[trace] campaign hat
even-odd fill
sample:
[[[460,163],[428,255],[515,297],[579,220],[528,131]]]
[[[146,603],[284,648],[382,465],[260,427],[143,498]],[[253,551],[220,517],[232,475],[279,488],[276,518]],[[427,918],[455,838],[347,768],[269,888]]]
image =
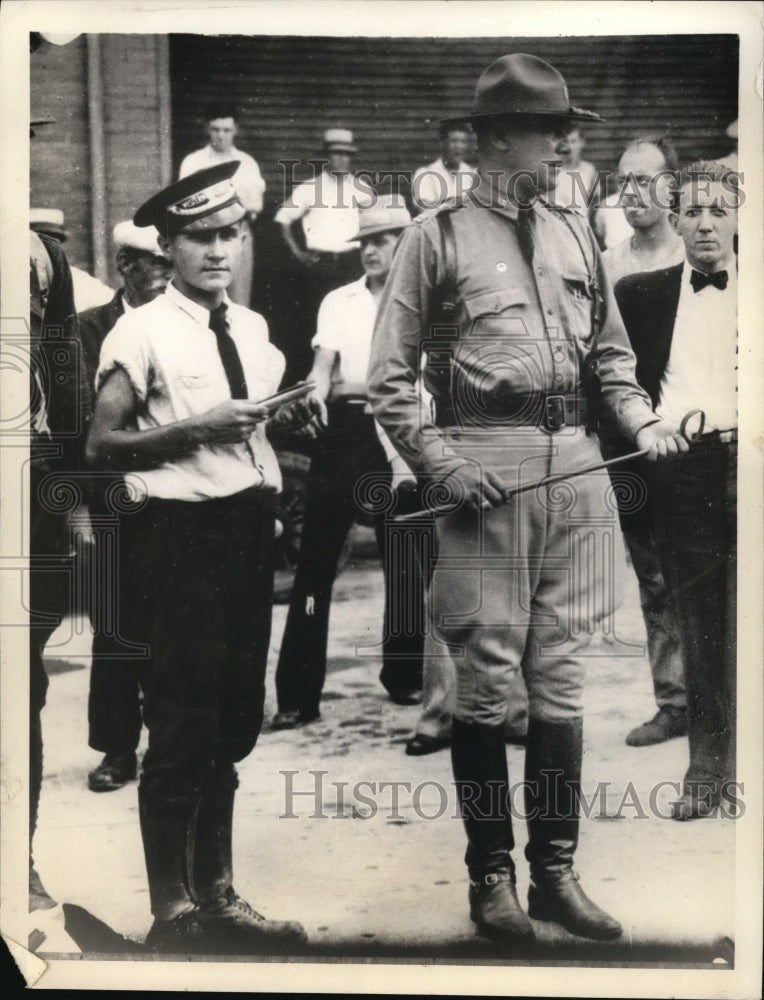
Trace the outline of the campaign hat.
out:
[[[188,232],[218,229],[232,225],[244,218],[246,213],[231,179],[240,165],[237,159],[200,170],[177,181],[157,193],[138,209],[133,218],[134,224],[139,227],[155,226],[159,233],[169,238],[181,231]]]
[[[527,53],[511,53],[498,58],[486,68],[478,79],[472,108],[470,114],[459,116],[462,120],[466,117],[473,123],[493,118],[518,116],[538,118],[545,117],[586,122],[603,122],[602,118],[594,112],[573,106],[570,101],[567,84],[561,73],[545,60]],[[441,125],[457,119],[443,119]]]

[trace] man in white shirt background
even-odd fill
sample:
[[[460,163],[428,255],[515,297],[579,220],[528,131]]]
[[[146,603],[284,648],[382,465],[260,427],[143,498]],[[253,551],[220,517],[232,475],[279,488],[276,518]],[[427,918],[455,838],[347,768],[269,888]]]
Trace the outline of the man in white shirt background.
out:
[[[685,260],[684,244],[672,227],[669,219],[670,203],[671,174],[678,169],[678,160],[674,148],[664,136],[637,138],[625,150],[619,162],[618,171],[619,197],[625,219],[631,229],[630,235],[604,252],[603,260],[613,287],[625,275],[673,266]]]
[[[670,218],[686,249],[686,261],[674,267],[624,278],[616,287],[616,297],[637,358],[637,378],[651,396],[658,416],[681,421],[688,412],[699,408],[705,413],[704,433],[689,450],[658,470],[650,470],[648,482],[654,509],[660,563],[676,616],[685,671],[690,757],[681,795],[673,805],[673,819],[686,820],[711,815],[722,799],[728,797],[735,777],[737,394],[737,271],[734,247],[737,229],[738,175],[723,164],[698,160],[681,171]]]
[[[229,291],[229,295],[232,301],[249,308],[251,304],[252,285],[254,264],[254,242],[253,225],[262,210],[265,185],[257,162],[250,155],[236,147],[235,142],[238,132],[236,109],[229,104],[219,103],[210,106],[206,112],[206,124],[209,140],[206,146],[186,156],[181,163],[179,178],[183,178],[202,169],[235,160],[240,162],[235,177],[235,185],[239,199],[246,210],[245,223],[245,238],[242,248],[241,260]]]
[[[671,186],[679,164],[674,147],[663,136],[638,138],[629,144],[620,159],[618,168],[619,198],[625,218],[631,228],[631,235],[603,253],[603,264],[614,288],[625,275],[656,270],[683,263],[685,255],[685,245],[670,223]],[[686,700],[677,628],[656,551],[651,505],[648,500],[639,510],[630,510],[625,502],[621,504],[621,526],[639,584],[640,599],[646,630],[648,655],[658,711],[653,718],[629,732],[625,739],[629,746],[650,746],[687,733]],[[625,499],[630,496],[629,480],[638,470],[631,464],[612,471],[611,477],[616,485],[616,493]],[[623,440],[612,446],[610,457],[629,452],[631,446]]]
[[[478,179],[475,169],[464,161],[472,146],[472,132],[465,121],[445,122],[440,129],[441,149],[441,156],[431,163],[416,170],[412,181],[411,194],[414,206],[421,211],[434,208],[447,200],[461,196],[472,188]]]
[[[359,210],[359,230],[350,235],[360,242],[364,276],[329,293],[320,306],[314,343],[314,359],[309,378],[317,383],[316,394],[324,410],[327,431],[315,442],[308,484],[299,561],[276,672],[278,707],[272,729],[288,729],[315,723],[320,717],[320,701],[327,667],[327,641],[333,585],[342,548],[359,510],[359,501],[385,489],[394,474],[405,477],[410,471],[374,420],[367,400],[366,375],[377,308],[400,231],[411,222],[408,211],[394,196],[380,195],[373,207]],[[386,592],[381,681],[395,703],[413,704],[421,693],[425,584],[413,551],[404,558],[394,542],[389,545],[391,526],[384,509],[372,516],[385,572]]]
[[[362,273],[359,251],[353,240],[359,225],[358,208],[370,205],[376,197],[370,186],[354,176],[352,165],[357,150],[352,131],[346,128],[335,127],[324,130],[322,169],[316,173],[317,161],[312,161],[314,172],[312,177],[296,186],[278,210],[275,218],[284,240],[297,267],[291,287],[283,289],[291,301],[291,318],[290,343],[284,345],[287,356],[287,381],[304,376],[312,362],[311,339],[315,332],[319,306],[329,292],[360,277]]]

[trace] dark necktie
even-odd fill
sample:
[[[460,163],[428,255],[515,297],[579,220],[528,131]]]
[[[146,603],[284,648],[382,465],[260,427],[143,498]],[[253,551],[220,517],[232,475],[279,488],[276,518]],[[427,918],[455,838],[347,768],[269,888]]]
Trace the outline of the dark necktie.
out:
[[[210,313],[209,326],[216,336],[218,349],[233,399],[246,399],[248,395],[246,382],[243,369],[235,343],[229,332],[229,327],[226,314],[227,310],[226,304],[222,303]]]
[[[728,274],[726,270],[715,272],[709,274],[693,269],[690,278],[690,282],[694,292],[696,293],[708,285],[712,285],[722,291],[726,288],[728,281]]]
[[[534,251],[533,236],[533,205],[521,203],[518,209],[517,224],[517,235],[520,248],[524,258],[530,266],[532,263]]]

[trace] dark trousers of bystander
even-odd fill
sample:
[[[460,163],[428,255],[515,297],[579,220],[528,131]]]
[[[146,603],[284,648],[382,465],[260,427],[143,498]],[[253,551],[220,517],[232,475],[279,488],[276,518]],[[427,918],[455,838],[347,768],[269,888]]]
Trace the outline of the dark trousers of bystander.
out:
[[[651,493],[655,502],[656,528],[661,565],[675,612],[684,662],[688,712],[690,760],[685,779],[685,794],[718,800],[724,781],[735,778],[736,690],[736,593],[737,531],[736,526],[737,444],[720,442],[718,436],[708,435],[674,461],[651,469]]]
[[[375,502],[374,485],[384,488],[390,481],[389,464],[377,437],[372,416],[363,413],[363,407],[339,403],[329,407],[329,431],[321,438],[311,464],[298,566],[276,673],[279,712],[299,712],[305,720],[317,717],[326,673],[328,630],[333,586],[342,549],[359,510],[358,497]],[[394,698],[421,689],[424,630],[424,594],[426,586],[419,561],[398,551],[393,557],[390,541],[395,529],[386,520],[387,509],[374,516],[374,525],[386,580],[386,592],[381,682]],[[394,597],[403,600],[397,622],[390,621]]]

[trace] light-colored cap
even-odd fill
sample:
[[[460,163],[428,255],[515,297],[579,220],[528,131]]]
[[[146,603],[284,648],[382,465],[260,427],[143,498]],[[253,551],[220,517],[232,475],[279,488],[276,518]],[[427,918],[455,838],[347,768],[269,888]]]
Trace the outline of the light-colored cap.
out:
[[[323,136],[324,146],[327,151],[331,150],[345,152],[353,153],[357,152],[352,131],[347,129],[335,127],[325,130]]]
[[[403,229],[411,223],[411,216],[402,201],[401,196],[389,195],[378,195],[373,205],[367,208],[359,208],[359,219],[360,227],[358,233],[348,242],[356,242],[367,236],[378,233]]]
[[[738,119],[736,119],[728,125],[726,129],[726,135],[730,138],[736,140],[738,139]]]
[[[30,228],[35,231],[54,235],[61,239],[66,239],[67,235],[64,223],[64,211],[50,208],[30,208],[29,215]]]
[[[131,221],[127,220],[116,224],[113,231],[113,240],[117,249],[124,247],[130,248],[156,256],[167,257],[158,242],[158,232],[155,227],[138,227]]]

